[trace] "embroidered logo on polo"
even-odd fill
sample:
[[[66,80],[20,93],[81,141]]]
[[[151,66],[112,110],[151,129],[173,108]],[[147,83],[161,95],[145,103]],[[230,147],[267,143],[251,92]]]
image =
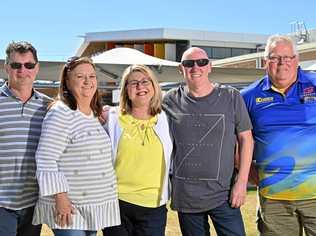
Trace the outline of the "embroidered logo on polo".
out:
[[[177,154],[174,161],[178,167],[175,171],[175,176],[178,178],[193,180],[218,180],[221,162],[220,158],[222,150],[223,141],[225,130],[225,118],[224,114],[177,114],[178,118],[178,122],[174,124],[179,126],[177,131],[182,139],[182,143],[176,140]],[[187,135],[188,128],[191,132]]]
[[[256,101],[256,104],[260,104],[265,103],[273,102],[274,98],[275,97],[257,97],[255,101]]]
[[[304,88],[303,90],[303,94],[302,101],[305,103],[312,103],[316,102],[316,98],[315,89],[312,85],[311,87]]]

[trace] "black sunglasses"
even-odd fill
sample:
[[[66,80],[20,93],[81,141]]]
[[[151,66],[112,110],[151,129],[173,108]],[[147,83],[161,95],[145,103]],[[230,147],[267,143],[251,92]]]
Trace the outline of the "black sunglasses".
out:
[[[206,66],[209,62],[209,59],[205,59],[207,58],[203,59],[191,60],[184,60],[180,63],[185,67],[193,67],[195,63],[200,67]]]
[[[33,63],[29,62],[25,63],[14,62],[10,63],[10,67],[13,69],[21,69],[23,64],[24,68],[29,69],[29,70],[34,69],[37,63]]]

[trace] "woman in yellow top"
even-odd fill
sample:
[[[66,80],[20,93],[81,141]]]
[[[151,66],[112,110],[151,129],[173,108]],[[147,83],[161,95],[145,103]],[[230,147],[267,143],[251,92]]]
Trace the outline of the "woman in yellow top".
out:
[[[120,106],[117,108],[111,108],[108,113],[107,124],[108,133],[111,139],[114,155],[113,160],[117,177],[121,220],[122,224],[118,226],[106,228],[102,232],[107,236],[161,236],[165,235],[165,230],[167,214],[166,204],[169,197],[168,176],[170,164],[170,158],[172,150],[172,142],[169,133],[168,123],[166,115],[162,110],[161,105],[162,99],[161,90],[154,74],[149,68],[143,65],[131,65],[123,72],[121,85]]]

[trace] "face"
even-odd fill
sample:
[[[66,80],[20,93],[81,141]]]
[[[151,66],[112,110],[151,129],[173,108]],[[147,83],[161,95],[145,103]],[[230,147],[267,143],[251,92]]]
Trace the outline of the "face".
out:
[[[289,87],[293,83],[296,81],[297,76],[298,58],[294,54],[293,48],[290,44],[282,43],[278,43],[270,52],[269,58],[266,61],[266,69],[269,76],[274,86],[281,89],[285,89]],[[286,59],[280,59],[282,58],[288,58]]]
[[[75,67],[69,74],[69,76],[66,82],[68,88],[71,92],[77,101],[78,102],[82,101],[83,100],[88,99],[91,101],[97,89],[97,83],[96,74],[95,70],[92,65],[86,63],[84,64],[80,64]]]
[[[211,71],[211,62],[207,63],[206,65],[204,64],[200,64],[200,66],[195,62],[192,67],[188,67],[184,66],[186,65],[180,64],[180,71],[184,76],[189,86],[204,86],[205,82],[208,82],[208,75]],[[208,55],[206,54],[204,50],[197,48],[193,48],[188,50],[184,53],[182,58],[182,62],[186,60],[191,60],[208,59]]]
[[[126,90],[127,88],[127,94],[132,103],[132,108],[135,107],[141,107],[145,106],[149,107],[150,103],[151,100],[154,95],[154,89],[151,78],[141,72],[132,72],[131,74],[127,81],[127,85]]]
[[[37,63],[33,69],[29,68],[28,70],[28,64],[35,64],[35,61],[32,53],[31,52],[21,53],[15,52],[10,55],[9,65],[8,63],[4,65],[6,73],[8,74],[8,82],[10,87],[17,89],[27,86],[28,87],[33,87],[33,81],[34,81],[39,70],[39,64]],[[23,64],[20,68],[16,68],[15,69],[14,64],[19,65],[19,64]]]

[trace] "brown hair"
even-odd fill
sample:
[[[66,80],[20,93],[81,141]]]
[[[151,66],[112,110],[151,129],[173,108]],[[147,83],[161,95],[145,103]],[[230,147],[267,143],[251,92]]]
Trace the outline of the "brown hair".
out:
[[[140,72],[150,78],[152,82],[154,91],[154,95],[151,100],[150,103],[150,115],[154,116],[159,113],[161,112],[162,96],[161,89],[159,85],[158,81],[152,70],[148,67],[144,65],[131,65],[125,69],[122,75],[121,87],[120,98],[120,105],[119,103],[121,113],[123,114],[130,113],[132,109],[132,103],[128,96],[127,90],[127,86],[128,80],[132,74],[132,73],[136,72]]]
[[[77,109],[77,102],[75,98],[67,86],[66,80],[69,79],[69,73],[76,67],[81,64],[90,64],[95,70],[96,68],[93,62],[90,58],[86,57],[71,57],[63,67],[60,74],[60,84],[58,93],[57,97],[57,101],[60,100],[64,102],[70,109],[75,110]],[[101,99],[99,95],[98,91],[97,89],[91,101],[90,106],[95,116],[98,117],[101,115],[102,111],[102,106]]]
[[[24,41],[15,42],[13,41],[7,46],[6,51],[6,59],[5,64],[9,64],[10,62],[10,58],[11,54],[16,52],[22,54],[29,52],[31,52],[36,63],[38,62],[37,52],[33,45],[28,42]]]

